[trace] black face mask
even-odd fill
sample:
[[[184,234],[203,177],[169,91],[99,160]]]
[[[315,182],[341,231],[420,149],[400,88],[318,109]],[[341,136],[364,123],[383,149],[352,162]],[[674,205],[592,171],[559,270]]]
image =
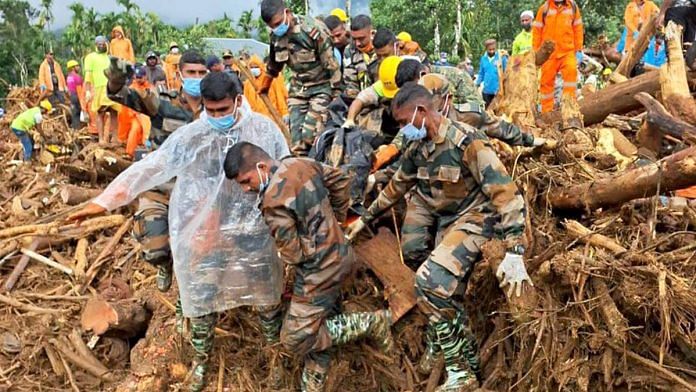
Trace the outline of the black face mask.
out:
[[[522,24],[523,29],[526,31],[530,31],[532,26],[531,24]]]
[[[107,48],[105,47],[98,47],[97,50],[99,53],[105,53],[107,52]]]

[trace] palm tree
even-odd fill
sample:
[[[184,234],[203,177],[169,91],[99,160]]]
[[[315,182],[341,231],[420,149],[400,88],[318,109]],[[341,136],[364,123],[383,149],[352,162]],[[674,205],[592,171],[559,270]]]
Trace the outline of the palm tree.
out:
[[[46,28],[46,29],[50,30],[50,25],[53,18],[53,14],[51,9],[53,0],[41,0],[41,9],[39,15],[38,26],[42,29]]]
[[[250,38],[252,30],[254,29],[253,10],[243,11],[237,23],[237,27],[241,30],[241,35],[245,38]]]

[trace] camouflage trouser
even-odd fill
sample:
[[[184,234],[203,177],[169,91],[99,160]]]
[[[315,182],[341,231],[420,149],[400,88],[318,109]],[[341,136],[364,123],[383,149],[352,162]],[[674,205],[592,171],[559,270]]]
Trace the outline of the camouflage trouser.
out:
[[[287,351],[300,357],[304,356],[304,368],[319,374],[325,374],[329,367],[330,361],[330,353],[328,349],[333,345],[324,321],[331,316],[338,314],[339,308],[340,286],[334,290],[325,291],[315,297],[302,297],[295,294],[287,311],[283,318],[283,310],[281,306],[273,307],[258,307],[262,331],[266,334],[266,338],[269,343],[274,343],[271,339],[273,331],[279,331],[280,341]]]
[[[488,239],[483,236],[471,233],[464,227],[472,225],[472,219],[464,215],[451,225],[444,234],[441,241],[428,258],[418,269],[416,275],[416,291],[419,308],[428,316],[430,322],[434,323],[453,320],[458,313],[464,313],[463,300],[468,280],[480,255],[480,248]]]
[[[169,240],[168,219],[168,206],[164,203],[142,196],[139,200],[141,206],[134,217],[133,234],[134,238],[140,243],[141,247],[142,256],[144,260],[156,266],[165,265],[171,268],[172,260]]]
[[[331,95],[328,93],[321,92],[307,97],[291,97],[288,102],[289,112],[290,131],[292,140],[291,151],[295,156],[306,156],[310,149],[315,139],[323,130],[324,125],[328,119],[328,106],[331,101]]]
[[[436,222],[436,218],[430,211],[420,197],[414,195],[407,204],[406,213],[401,230],[401,238],[402,250],[405,262],[411,269],[416,270],[428,256],[433,245],[433,233]]]

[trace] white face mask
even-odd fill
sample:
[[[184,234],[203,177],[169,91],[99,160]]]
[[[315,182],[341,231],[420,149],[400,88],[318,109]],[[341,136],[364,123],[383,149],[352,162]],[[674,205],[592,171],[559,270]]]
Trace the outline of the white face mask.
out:
[[[173,47],[175,48],[172,48],[170,52],[173,54],[178,54],[179,52],[179,48],[177,47]]]
[[[256,166],[257,174],[259,178],[259,197],[267,188],[270,182],[270,177],[262,171],[260,167],[260,163],[257,163]],[[265,179],[264,181],[264,177],[265,175]]]

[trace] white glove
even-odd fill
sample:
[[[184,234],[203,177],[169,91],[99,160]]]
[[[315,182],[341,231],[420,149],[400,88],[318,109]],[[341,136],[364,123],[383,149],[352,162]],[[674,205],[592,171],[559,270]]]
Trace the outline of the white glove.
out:
[[[347,119],[343,124],[341,127],[342,128],[354,128],[356,125],[353,120],[349,119]]]
[[[90,90],[86,90],[85,93],[85,101],[89,102],[90,100],[91,102],[92,95]]]
[[[546,143],[546,139],[544,138],[539,137],[535,137],[533,142],[533,146],[535,147],[539,147],[544,145]]]
[[[507,252],[502,262],[497,269],[496,276],[500,282],[500,287],[502,288],[509,284],[507,295],[508,298],[512,297],[513,292],[515,292],[517,297],[521,296],[523,284],[526,280],[530,286],[534,286],[528,274],[523,260],[523,256],[516,254]]]
[[[366,224],[362,218],[359,218],[348,226],[345,232],[345,236],[347,240],[351,241],[355,239],[360,232],[366,227]]]
[[[367,179],[367,182],[365,190],[365,194],[369,194],[372,190],[373,189],[376,182],[376,179],[374,174],[370,174]]]
[[[545,149],[552,150],[556,148],[557,146],[557,141],[555,140],[538,137],[534,139],[533,144],[534,147],[544,147]]]

